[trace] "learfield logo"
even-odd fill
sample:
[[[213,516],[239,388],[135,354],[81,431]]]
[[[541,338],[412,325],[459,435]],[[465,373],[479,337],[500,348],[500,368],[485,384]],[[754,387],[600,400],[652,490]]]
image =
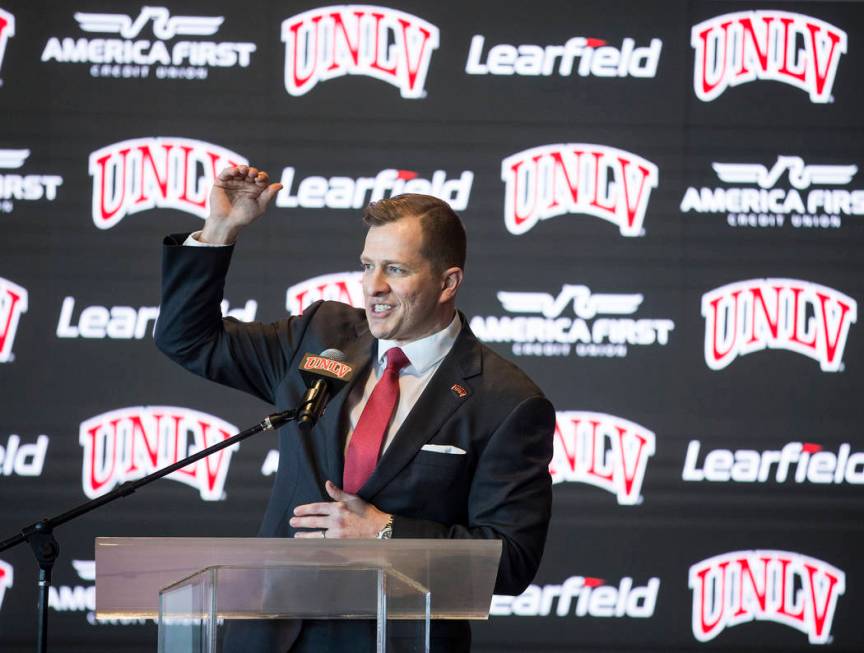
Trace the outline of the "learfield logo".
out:
[[[2,66],[6,49],[9,39],[15,35],[15,19],[12,14],[0,8],[0,70],[2,70]]]
[[[314,277],[289,287],[286,293],[286,310],[293,315],[301,315],[308,306],[317,301],[323,300],[341,302],[359,308],[364,308],[361,272],[340,272]]]
[[[11,588],[14,583],[14,571],[12,566],[8,563],[0,559],[0,608],[2,605],[6,590]]]
[[[285,64],[284,81],[287,92],[293,96],[300,96],[309,92],[320,82],[348,75],[365,75],[388,83],[398,88],[403,98],[412,99],[425,97],[425,83],[433,51],[439,46],[439,31],[437,27],[416,16],[389,8],[367,5],[340,5],[316,8],[283,20],[281,32],[285,45]]]
[[[56,337],[62,338],[108,339],[123,340],[141,340],[150,337],[160,310],[158,306],[145,306],[135,307],[126,305],[108,306],[96,304],[76,308],[76,297],[68,296],[63,300],[56,330]],[[257,310],[257,300],[249,299],[244,306],[231,309],[228,301],[223,299],[219,306],[223,317],[231,317],[244,322],[254,321]]]
[[[92,153],[89,158],[89,173],[93,179],[92,202],[92,218],[98,229],[112,228],[126,216],[157,207],[180,210],[204,219],[209,213],[209,191],[219,171],[225,168],[249,163],[244,157],[220,146],[192,139],[176,137],[149,137],[128,140],[108,145]]]
[[[14,208],[14,201],[34,201],[41,200],[52,201],[56,199],[57,189],[63,182],[63,177],[56,175],[8,173],[4,170],[17,170],[23,167],[31,153],[29,149],[0,149],[0,213],[11,213]]]
[[[167,406],[136,406],[111,411],[86,419],[79,427],[79,441],[83,449],[82,479],[84,492],[90,499],[102,496],[123,482],[138,479],[230,437],[238,432],[237,427],[214,416],[187,408]],[[197,489],[202,499],[206,501],[224,500],[223,488],[232,454],[238,445],[232,445],[166,476]]]
[[[864,190],[848,188],[859,168],[855,165],[806,163],[800,156],[780,155],[770,168],[760,163],[711,163],[716,176],[727,186],[705,187],[688,187],[680,205],[681,212],[725,214],[727,225],[735,227],[782,227],[787,223],[796,228],[840,228],[844,216],[864,216]]]
[[[192,16],[172,15],[166,6],[142,6],[138,14],[76,12],[74,17],[83,33],[101,35],[95,38],[79,37],[49,37],[40,59],[45,62],[88,64],[90,76],[117,78],[206,79],[210,70],[216,68],[248,67],[256,47],[255,43],[206,40],[201,38],[216,35],[224,20],[222,16]],[[181,38],[187,36],[197,37],[193,40]]]
[[[558,411],[556,415],[553,456],[549,468],[553,484],[564,482],[578,482],[590,484],[615,494],[619,505],[635,505],[642,502],[641,489],[649,459],[655,452],[655,433],[634,422],[607,414],[582,411]]]
[[[598,577],[571,576],[560,584],[540,585],[532,584],[519,596],[494,595],[490,609],[490,616],[540,616],[614,618],[651,618],[654,613],[660,586],[660,579],[652,576],[645,585],[636,585],[633,577],[625,576],[616,585]]]
[[[819,443],[794,441],[786,443],[782,448],[759,451],[752,449],[733,450],[721,448],[709,450],[703,454],[701,440],[691,440],[688,446],[682,476],[683,481],[704,482],[765,483],[771,482],[782,483],[844,484],[864,485],[864,451],[852,451],[850,443],[843,443],[835,450],[827,450]]]
[[[487,75],[550,76],[554,74],[564,77],[575,75],[582,77],[654,78],[656,74],[662,46],[662,40],[653,38],[647,46],[637,47],[634,38],[624,38],[620,47],[616,47],[604,39],[579,36],[572,37],[562,45],[511,44],[501,43],[492,46],[484,55],[485,39],[484,35],[476,34],[472,38],[465,69],[466,74]]]
[[[21,314],[27,312],[28,304],[28,295],[27,290],[9,280],[0,277],[0,363],[9,362],[15,359],[12,350]]]
[[[457,177],[449,179],[446,170],[435,170],[429,178],[422,177],[417,171],[391,168],[381,170],[372,177],[353,178],[345,176],[324,177],[315,175],[302,178],[295,182],[295,167],[284,167],[281,178],[282,188],[277,195],[276,204],[281,207],[289,207],[345,209],[361,209],[369,202],[404,193],[417,193],[435,196],[445,201],[456,211],[467,208],[474,177],[473,171],[464,171]]]
[[[719,371],[731,364],[737,357],[766,349],[783,349],[801,354],[819,362],[821,370],[825,372],[836,372],[843,369],[842,359],[850,326],[857,321],[857,302],[844,294],[831,288],[802,280],[779,278],[767,278],[742,281],[722,286],[702,295],[702,315],[706,320],[704,353],[708,368]]]
[[[18,434],[11,434],[4,445],[0,444],[0,475],[7,476],[37,477],[41,475],[43,469],[49,443],[49,437],[43,434],[38,436],[35,442],[23,442]]]
[[[481,341],[492,343],[509,343],[513,354],[519,356],[566,356],[572,353],[584,357],[625,357],[630,346],[665,346],[675,325],[673,320],[625,317],[634,315],[643,301],[643,294],[624,294],[595,293],[586,285],[564,284],[556,295],[543,292],[497,292],[497,298],[509,315],[493,316],[474,316],[470,322],[471,329]]]
[[[831,93],[841,55],[847,51],[847,36],[845,32],[826,22],[803,14],[773,10],[758,10],[724,14],[699,23],[691,29],[691,46],[695,49],[694,68],[694,89],[697,97],[705,103],[714,100],[730,87],[757,80],[769,80],[783,82],[807,92],[812,103],[825,103],[831,101]]]
[[[692,631],[698,641],[707,642],[717,637],[724,629],[752,621],[770,621],[791,627],[807,635],[810,644],[826,644],[831,642],[831,627],[838,599],[845,591],[845,572],[821,560],[792,552],[772,550],[749,550],[721,554],[695,564],[689,569],[689,586],[693,593],[692,614]]]
[[[510,234],[521,235],[534,227],[539,221],[568,214],[584,214],[600,218],[618,226],[621,235],[630,237],[644,235],[643,223],[651,192],[658,184],[658,170],[656,165],[635,154],[604,145],[570,143],[538,146],[512,155],[503,160],[501,168],[502,179],[505,183],[505,224]]]

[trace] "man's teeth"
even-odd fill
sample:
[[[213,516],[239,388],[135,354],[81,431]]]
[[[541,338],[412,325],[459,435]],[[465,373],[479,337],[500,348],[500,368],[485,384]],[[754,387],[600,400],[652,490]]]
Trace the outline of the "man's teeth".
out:
[[[374,304],[373,307],[373,311],[376,312],[383,312],[388,310],[393,307],[391,306],[393,305],[385,304]]]

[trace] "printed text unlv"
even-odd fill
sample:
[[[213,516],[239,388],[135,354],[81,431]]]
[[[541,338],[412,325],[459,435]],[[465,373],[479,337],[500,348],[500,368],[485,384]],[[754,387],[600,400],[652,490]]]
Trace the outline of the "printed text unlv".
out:
[[[651,191],[658,184],[658,169],[654,164],[630,152],[603,145],[571,143],[539,146],[512,155],[503,160],[501,170],[502,179],[505,183],[505,224],[509,232],[515,235],[526,233],[540,221],[562,215],[583,213],[606,220],[618,226],[622,236],[638,236],[643,234],[642,226]]]
[[[786,83],[808,92],[812,103],[829,103],[840,57],[847,50],[847,36],[845,32],[824,21],[801,14],[774,10],[757,10],[724,14],[699,23],[691,29],[691,45],[695,49],[694,72],[694,90],[699,99],[706,102],[716,99],[728,88],[756,80],[771,80]]]
[[[245,158],[236,153],[216,145],[197,140],[175,137],[149,137],[128,140],[108,145],[92,153],[89,158],[89,174],[93,177],[92,216],[95,225],[101,229],[111,228],[126,216],[156,207],[181,210],[204,219],[208,214],[208,193],[219,171],[224,168],[248,163]]]
[[[424,87],[432,53],[439,45],[439,32],[437,27],[411,14],[383,7],[364,5],[343,5],[316,8],[286,19],[282,24],[282,39],[285,43],[285,86],[288,93],[300,97],[313,89],[320,82],[347,75],[364,75],[381,80],[399,88],[402,98],[421,98],[425,96]]]
[[[744,280],[723,286],[702,295],[702,314],[706,321],[704,353],[707,366],[713,370],[723,369],[733,362],[736,357],[765,349],[783,349],[802,354],[819,362],[823,372],[839,372],[850,326],[857,320],[857,302],[846,295],[828,287],[800,280],[779,278]]]

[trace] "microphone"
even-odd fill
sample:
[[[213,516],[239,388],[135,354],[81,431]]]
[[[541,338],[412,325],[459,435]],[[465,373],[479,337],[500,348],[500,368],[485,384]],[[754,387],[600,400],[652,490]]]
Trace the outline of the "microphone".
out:
[[[334,395],[345,385],[349,382],[353,373],[353,368],[345,362],[346,356],[341,350],[331,348],[323,351],[317,355],[309,353],[305,354],[298,368],[307,386],[307,390],[298,409],[296,418],[299,428],[306,433],[311,430],[317,422],[323,412],[330,397]]]

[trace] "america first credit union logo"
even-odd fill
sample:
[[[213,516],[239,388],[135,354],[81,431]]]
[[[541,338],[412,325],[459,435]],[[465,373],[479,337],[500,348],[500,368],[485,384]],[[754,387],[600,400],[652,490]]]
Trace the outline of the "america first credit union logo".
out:
[[[23,167],[32,152],[28,149],[0,149],[0,213],[12,213],[15,201],[36,201],[41,200],[52,201],[56,199],[58,187],[63,184],[63,178],[58,175],[30,174],[21,174],[17,172],[2,172],[6,170],[18,170]]]
[[[123,482],[138,479],[230,437],[238,432],[237,427],[217,417],[188,408],[169,406],[134,406],[110,411],[90,418],[80,424],[79,441],[83,450],[82,483],[85,495],[91,499],[104,495]],[[223,490],[233,452],[239,447],[235,444],[169,474],[168,478],[197,489],[204,501],[217,501],[225,499]]]
[[[219,171],[225,168],[249,163],[244,157],[220,146],[197,140],[178,137],[145,137],[118,142],[103,147],[89,155],[89,174],[93,178],[92,199],[92,220],[99,229],[109,229],[129,215],[153,208],[171,208],[189,213],[203,219],[207,217],[209,210],[209,191]]]
[[[693,593],[692,604],[692,631],[697,641],[706,642],[717,637],[727,628],[753,621],[768,621],[791,627],[807,635],[810,644],[827,644],[831,642],[831,628],[839,596],[845,593],[845,573],[827,562],[794,552],[771,550],[747,550],[721,554],[691,565],[689,572],[689,586]]]
[[[480,340],[489,343],[509,343],[513,354],[519,356],[566,356],[572,353],[581,357],[625,357],[632,346],[666,345],[675,326],[673,320],[632,317],[645,299],[641,293],[598,293],[581,284],[564,284],[558,293],[501,291],[496,295],[507,315],[473,316],[470,321],[471,328]]]
[[[644,235],[643,224],[651,192],[658,184],[658,169],[656,165],[638,155],[616,148],[603,145],[579,143],[568,143],[537,146],[511,155],[502,161],[501,175],[505,185],[505,226],[511,234],[520,235],[530,230],[540,221],[568,214],[583,214],[601,218],[617,226],[622,236],[629,237]]]
[[[699,23],[691,28],[691,46],[695,49],[694,66],[694,90],[699,101],[710,102],[717,98],[728,88],[757,80],[772,80],[791,85],[807,92],[812,103],[829,103],[840,58],[847,50],[847,36],[845,32],[827,22],[802,14],[773,10],[757,10],[724,14]]]
[[[782,349],[798,353],[818,361],[822,372],[836,372],[843,369],[842,359],[850,327],[857,319],[857,303],[845,294],[825,286],[801,280],[781,278],[767,278],[741,281],[722,286],[702,295],[702,315],[705,319],[704,353],[706,363],[711,370],[720,370],[730,365],[737,357],[766,349]]]
[[[10,362],[15,359],[12,349],[21,315],[27,311],[28,305],[28,293],[26,289],[5,278],[0,277],[0,363]]]
[[[12,14],[0,8],[0,70],[2,70],[5,52],[9,39],[15,35],[15,19]],[[0,80],[0,85],[2,85],[2,80]]]
[[[439,46],[439,31],[437,27],[418,17],[398,10],[372,5],[337,5],[317,8],[293,16],[283,21],[281,28],[282,39],[285,44],[285,61],[284,80],[286,91],[293,96],[301,96],[309,92],[320,82],[348,75],[364,75],[386,82],[398,88],[403,98],[414,99],[426,97],[425,83],[433,51]]]
[[[778,228],[790,223],[794,228],[840,228],[844,216],[864,216],[864,189],[849,189],[849,185],[858,171],[858,166],[849,164],[821,164],[807,163],[802,157],[793,155],[779,155],[771,167],[758,163],[715,162],[711,164],[717,178],[727,186],[706,187],[687,187],[679,209],[684,213],[725,213],[728,226],[737,227]]]
[[[83,33],[101,35],[97,38],[79,37],[49,37],[41,56],[42,62],[89,64],[89,74],[94,77],[125,78],[150,78],[152,72],[157,79],[207,79],[210,68],[248,67],[257,47],[254,43],[204,40],[200,39],[217,33],[224,21],[223,16],[192,16],[172,15],[166,6],[142,6],[138,14],[76,12],[74,17]],[[177,39],[184,36],[200,38],[194,40]],[[154,39],[146,37],[151,31]]]
[[[655,452],[656,435],[644,426],[616,416],[588,411],[557,411],[553,455],[549,468],[553,484],[565,482],[577,482],[589,484],[614,494],[619,505],[636,505],[642,502],[641,490],[649,459]]]

